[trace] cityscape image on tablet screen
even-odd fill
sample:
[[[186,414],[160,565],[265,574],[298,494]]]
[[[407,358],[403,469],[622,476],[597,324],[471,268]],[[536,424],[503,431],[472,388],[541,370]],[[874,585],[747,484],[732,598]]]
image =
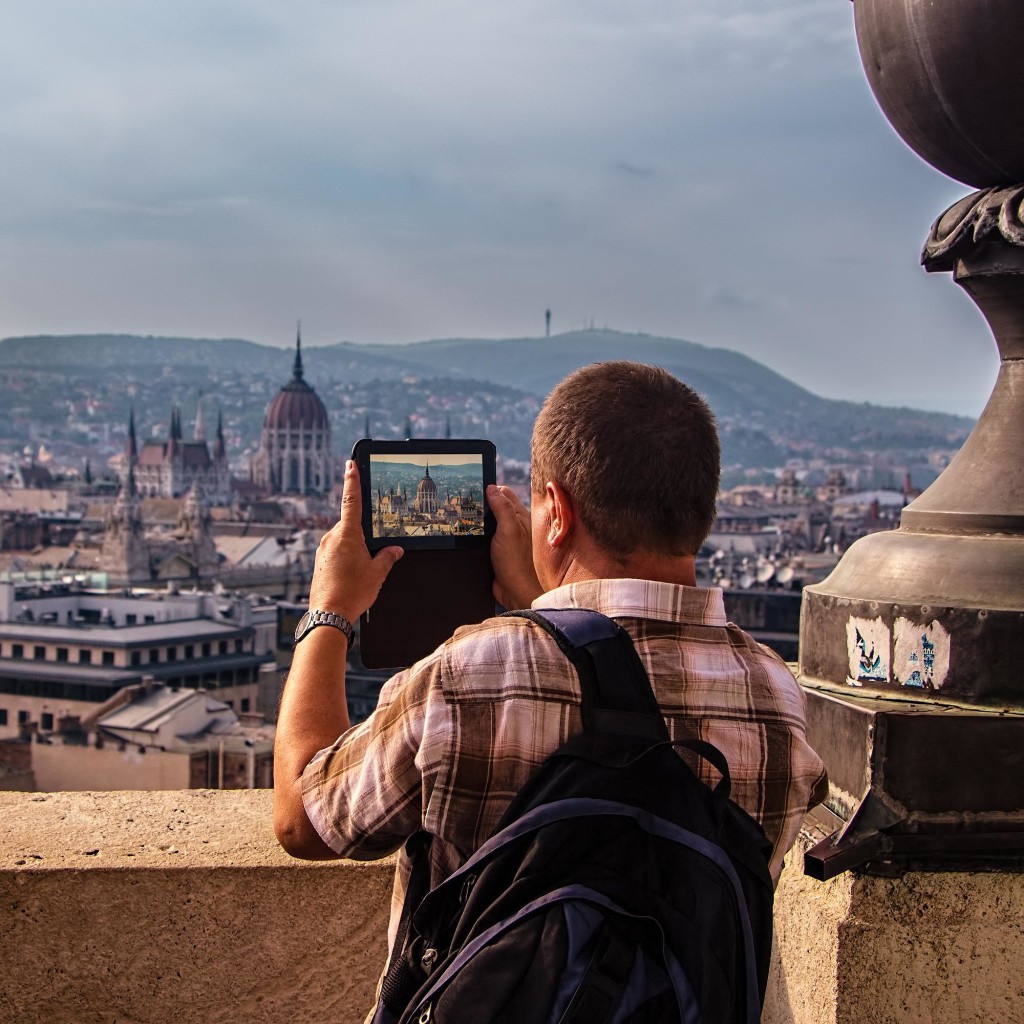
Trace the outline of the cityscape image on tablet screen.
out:
[[[484,536],[483,458],[479,453],[448,453],[440,454],[410,453],[394,454],[370,453],[370,504],[372,512],[372,534],[373,538],[472,536]]]

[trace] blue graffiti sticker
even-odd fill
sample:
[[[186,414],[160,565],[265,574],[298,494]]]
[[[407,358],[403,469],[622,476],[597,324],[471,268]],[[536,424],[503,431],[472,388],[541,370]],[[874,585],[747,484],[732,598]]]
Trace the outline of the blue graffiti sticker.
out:
[[[901,686],[926,691],[936,691],[941,689],[949,669],[950,655],[950,638],[947,630],[937,621],[926,624],[916,623],[906,618],[900,617],[895,621],[893,631],[893,677]]]
[[[885,684],[890,682],[890,631],[880,617],[872,620],[855,617],[851,617],[846,624],[849,664],[848,684],[855,686],[867,684]]]

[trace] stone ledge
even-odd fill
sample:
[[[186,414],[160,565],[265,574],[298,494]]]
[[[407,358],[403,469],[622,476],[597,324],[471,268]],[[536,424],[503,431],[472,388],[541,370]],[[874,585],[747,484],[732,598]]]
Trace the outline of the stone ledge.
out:
[[[293,860],[279,848],[271,830],[271,794],[266,791],[231,792],[191,791],[52,794],[0,793],[0,891],[5,923],[0,935],[0,1019],[7,1024],[112,1024],[253,1022],[259,1024],[335,1021],[356,1024],[366,1015],[384,956],[393,863],[308,863]]]
[[[271,794],[265,790],[49,794],[0,793],[0,899],[4,914],[0,938],[0,1020],[7,1024],[225,1024],[230,1023],[359,1024],[367,1013],[384,956],[393,862],[299,863],[280,851],[271,829]],[[821,884],[802,875],[800,847],[789,856],[776,899],[776,946],[763,1024],[986,1024],[990,1020],[1024,1021],[1024,875],[1008,873],[912,873],[896,880],[845,874]]]
[[[226,866],[332,870],[346,863],[350,870],[379,870],[380,866],[346,862],[311,864],[290,858],[277,844],[271,825],[272,793],[268,790],[190,790],[182,791],[47,793],[0,793],[0,818],[5,826],[0,838],[0,870],[29,867],[41,870],[61,868],[187,868]]]

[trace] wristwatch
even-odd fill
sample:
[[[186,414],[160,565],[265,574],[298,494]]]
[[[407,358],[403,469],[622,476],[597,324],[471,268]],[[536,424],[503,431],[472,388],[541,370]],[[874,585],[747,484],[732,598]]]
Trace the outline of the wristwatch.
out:
[[[318,626],[327,625],[332,626],[340,630],[345,636],[349,647],[353,646],[354,630],[352,625],[347,618],[340,614],[328,611],[312,609],[305,612],[300,619],[294,634],[294,641],[296,645]]]

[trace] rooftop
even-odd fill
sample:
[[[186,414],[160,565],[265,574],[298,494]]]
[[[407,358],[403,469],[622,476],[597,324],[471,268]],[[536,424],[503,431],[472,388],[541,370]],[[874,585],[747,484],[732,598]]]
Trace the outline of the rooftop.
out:
[[[234,637],[244,629],[236,623],[199,618],[187,618],[147,624],[125,625],[92,624],[86,623],[71,625],[31,622],[0,622],[0,634],[6,639],[19,639],[55,643],[92,644],[113,647],[131,646],[155,643],[165,643],[174,638],[181,638],[202,640]]]

